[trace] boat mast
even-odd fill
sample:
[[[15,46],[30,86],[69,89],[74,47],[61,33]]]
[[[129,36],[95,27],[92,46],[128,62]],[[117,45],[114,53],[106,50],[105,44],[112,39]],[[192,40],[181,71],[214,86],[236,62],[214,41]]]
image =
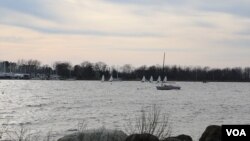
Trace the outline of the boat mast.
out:
[[[164,52],[163,65],[163,72],[164,74],[164,70],[165,58],[165,52]]]
[[[164,77],[164,71],[165,59],[165,51],[164,53],[163,62],[162,74]],[[163,80],[161,84],[163,85]]]
[[[6,65],[5,61],[3,62],[4,66],[4,73],[6,73]]]

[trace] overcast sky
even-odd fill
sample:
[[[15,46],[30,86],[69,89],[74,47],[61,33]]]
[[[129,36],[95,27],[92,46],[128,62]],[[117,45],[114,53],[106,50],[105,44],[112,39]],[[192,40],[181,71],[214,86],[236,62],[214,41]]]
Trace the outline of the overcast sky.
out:
[[[68,61],[73,64],[77,64],[86,61],[96,62],[101,61],[105,62],[110,65],[116,65],[131,64],[135,66],[162,64],[163,52],[166,52],[166,65],[198,66],[223,67],[250,66],[250,0],[0,0],[0,60],[5,60],[16,61],[19,59],[38,59],[44,64],[51,64],[55,61]]]

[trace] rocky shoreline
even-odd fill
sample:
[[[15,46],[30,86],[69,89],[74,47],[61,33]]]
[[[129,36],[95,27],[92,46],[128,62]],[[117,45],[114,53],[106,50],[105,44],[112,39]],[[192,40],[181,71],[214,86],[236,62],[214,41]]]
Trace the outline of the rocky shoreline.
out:
[[[88,130],[71,134],[58,139],[57,141],[193,141],[192,137],[191,136],[182,134],[177,136],[160,139],[155,135],[150,134],[146,133],[136,134],[132,134],[128,135],[122,131],[118,130],[101,129],[98,129],[94,130]],[[201,136],[199,140],[200,141],[221,141],[221,126],[217,125],[209,125],[205,130]]]

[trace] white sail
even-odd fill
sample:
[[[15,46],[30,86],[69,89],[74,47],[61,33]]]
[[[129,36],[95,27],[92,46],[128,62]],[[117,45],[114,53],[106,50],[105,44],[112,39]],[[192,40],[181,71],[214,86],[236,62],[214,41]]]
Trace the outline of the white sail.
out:
[[[161,77],[159,75],[157,81],[158,83],[161,82]]]
[[[150,77],[150,81],[152,84],[153,80],[153,76]]]
[[[141,81],[141,82],[145,82],[146,80],[145,76],[144,75]]]
[[[167,81],[167,76],[165,76],[163,82],[166,83]]]
[[[112,74],[109,80],[111,83],[113,80],[113,79]]]
[[[105,80],[105,76],[103,74],[102,77],[101,81],[104,82]]]

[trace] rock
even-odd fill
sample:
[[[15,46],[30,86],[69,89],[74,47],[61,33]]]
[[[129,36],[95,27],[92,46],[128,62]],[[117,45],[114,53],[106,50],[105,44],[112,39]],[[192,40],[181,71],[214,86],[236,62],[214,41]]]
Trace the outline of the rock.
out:
[[[78,138],[78,134],[76,133],[68,135],[67,135],[57,140],[60,141],[79,141]]]
[[[68,135],[65,136],[57,140],[60,141],[123,141],[125,140],[127,136],[123,131],[117,130],[99,129],[95,129],[97,130],[87,130],[83,132],[75,133]]]
[[[164,141],[192,141],[192,138],[190,136],[182,134],[183,135],[179,135],[175,137],[169,137],[163,140]]]
[[[133,134],[127,137],[125,141],[159,141],[159,140],[156,136],[149,134],[146,133],[142,134]]]
[[[175,137],[181,141],[192,141],[192,138],[188,135],[187,135],[181,134],[183,135],[179,135]]]
[[[161,141],[182,141],[174,137],[169,137],[163,140]]]
[[[200,139],[198,140],[201,141],[221,141],[221,126],[215,125],[211,125],[207,127],[203,133]]]

